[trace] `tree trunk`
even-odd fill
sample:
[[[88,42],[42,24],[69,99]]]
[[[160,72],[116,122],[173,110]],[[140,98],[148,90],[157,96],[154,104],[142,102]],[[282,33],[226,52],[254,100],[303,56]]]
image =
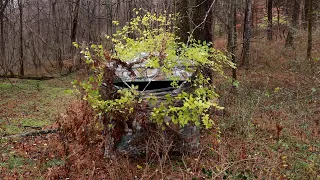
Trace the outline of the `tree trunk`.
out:
[[[313,15],[314,11],[313,13],[313,0],[309,0],[308,5],[308,35],[307,52],[307,57],[306,59],[310,61],[312,61],[312,55],[313,37],[312,39],[313,31],[313,22],[314,24],[313,19],[314,21]]]
[[[76,37],[78,24],[78,17],[79,13],[80,1],[82,0],[76,0],[76,1],[73,11],[73,17],[72,21],[71,34],[71,43],[75,42],[76,41]],[[73,49],[73,46],[71,48],[73,52],[74,47]],[[73,53],[72,55],[74,55]]]
[[[4,32],[5,34],[4,29],[4,15],[5,9],[9,1],[10,0],[6,0],[4,3],[2,0],[0,0],[0,55],[1,53],[0,62],[0,66],[1,64],[4,69],[5,65],[6,56],[5,51],[5,41]],[[6,71],[5,68],[4,70]]]
[[[211,6],[214,1],[215,0],[205,0],[207,1],[199,0],[195,0],[194,2],[190,0],[178,0],[176,4],[176,8],[177,8],[180,15],[180,19],[178,21],[178,25],[179,29],[177,33],[180,38],[181,42],[187,42],[189,37],[189,36],[188,32],[192,33],[192,37],[197,40],[209,42],[213,41],[212,40],[212,9],[210,9]],[[195,26],[196,27],[191,27],[191,26]]]
[[[107,17],[107,35],[111,36],[113,33],[113,27],[112,22],[113,18],[112,9],[112,0],[106,0],[106,9],[107,13],[106,11]]]
[[[75,5],[73,9],[73,16],[71,28],[71,42],[72,44],[78,40],[75,38],[77,37],[78,19],[79,15],[79,11],[81,0],[76,0]],[[76,50],[74,46],[72,45],[71,46],[71,51],[70,49],[71,55],[71,57],[73,60],[74,65],[79,65],[81,63],[81,59],[76,57]],[[90,31],[90,28],[89,29]]]
[[[4,32],[4,11],[1,11],[0,16],[0,52],[1,54],[0,65],[4,65],[5,63],[5,47]],[[1,9],[3,5],[3,1],[1,0],[0,0],[0,5]]]
[[[276,35],[276,41],[279,35],[280,39],[282,39],[281,32],[280,17],[280,9],[277,3],[277,23],[278,33],[277,31],[278,35]]]
[[[132,0],[127,0],[127,4],[128,8],[127,13],[127,22],[130,22],[133,17],[133,4]],[[134,39],[135,38],[135,34],[133,33],[129,33],[128,36],[129,37]]]
[[[176,6],[179,12],[178,23],[177,23],[179,28],[177,31],[177,35],[179,36],[181,41],[186,43],[188,40],[189,35],[188,32],[190,32],[191,28],[189,22],[189,13],[188,15],[189,7],[189,0],[178,0]],[[191,19],[193,18],[191,17],[190,17]]]
[[[309,11],[308,13],[309,7],[309,0],[304,0],[304,9],[303,24],[305,26],[303,26],[306,31],[308,27],[308,21]]]
[[[62,59],[62,54],[60,45],[60,41],[59,32],[60,32],[59,28],[58,19],[56,11],[57,0],[53,0],[51,4],[52,6],[52,14],[54,21],[55,37],[55,43],[56,49],[55,47],[56,53],[55,51],[56,55],[55,54],[56,58],[57,64],[60,70],[61,70],[63,66]]]
[[[228,46],[227,48],[230,53],[232,58],[232,61],[235,65],[236,63],[236,41],[237,37],[236,24],[236,5],[237,1],[235,0],[231,0],[230,3],[229,17],[228,26]],[[237,79],[236,69],[233,69],[232,71],[232,75],[233,81]]]
[[[101,0],[98,0],[98,13],[99,17],[98,22],[98,35],[97,33],[98,37],[98,41],[100,45],[101,43]]]
[[[212,14],[212,18],[211,16],[212,20],[212,31],[211,29],[212,35],[212,45],[214,46],[215,39],[216,35],[215,28],[216,30],[216,20],[214,14],[214,9],[211,11],[213,11]]]
[[[38,53],[39,55],[41,51],[42,50],[44,49],[40,49],[40,45],[39,41],[34,38],[35,40],[33,41],[36,41],[36,45],[35,46],[37,45],[37,51],[38,52],[34,52],[34,56],[37,56],[33,58],[37,59],[35,61],[36,63],[35,68],[37,69],[37,73],[40,77],[42,71],[41,64],[42,64],[41,62],[42,56],[39,57]],[[37,1],[37,11],[38,15],[37,20],[38,21],[37,26],[37,32],[40,37],[41,35],[41,26],[40,28],[41,22],[41,15],[40,17],[41,13],[39,1]],[[33,50],[35,51],[35,49]]]
[[[194,34],[193,32],[193,37],[197,40],[209,42],[211,42],[212,38],[212,34],[211,30],[212,24],[212,10],[209,10],[209,8],[213,2],[213,0],[205,0],[207,1],[200,0],[196,0],[196,4],[197,6],[194,10],[193,22],[197,25],[201,24],[204,20],[204,22],[199,28],[195,29]]]
[[[23,9],[22,0],[18,0],[19,11],[20,15],[20,22],[19,20],[20,24],[20,58],[19,63],[20,65],[19,74],[22,78],[24,75],[24,59],[23,42]]]
[[[113,22],[112,24],[113,19],[112,2],[112,0],[106,0],[105,4],[106,12],[106,34],[111,37],[113,33]],[[105,45],[106,49],[111,49],[112,47],[112,43],[110,39],[108,39],[105,41]]]
[[[237,6],[238,0],[234,0],[233,15],[234,20],[233,21],[233,26],[234,24],[233,29],[234,27],[233,33],[234,37],[233,38],[233,48],[234,46],[233,51],[232,61],[236,66],[237,64],[237,59],[236,55],[237,47],[237,42],[238,36],[237,29],[236,24],[237,26]],[[232,72],[233,81],[237,80],[237,70],[238,69],[234,68],[233,67]]]
[[[245,16],[244,27],[243,42],[242,59],[242,65],[248,68],[249,64],[250,48],[251,31],[252,31],[251,23],[252,17],[251,19],[252,13],[252,0],[246,0],[246,5]]]
[[[273,37],[272,35],[273,33],[273,29],[272,31],[273,25],[273,14],[272,10],[273,6],[273,0],[268,0],[268,6],[267,4],[268,14],[268,23],[267,34],[268,34],[267,36],[269,41],[271,41]]]
[[[299,12],[300,8],[300,0],[295,0],[294,2],[294,6],[292,14],[292,21],[290,26],[289,29],[286,41],[286,46],[288,46],[292,47],[293,45],[294,36],[297,28]]]

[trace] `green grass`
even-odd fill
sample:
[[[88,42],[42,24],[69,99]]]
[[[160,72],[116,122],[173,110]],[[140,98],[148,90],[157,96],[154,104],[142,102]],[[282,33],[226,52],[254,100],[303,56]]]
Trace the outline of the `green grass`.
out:
[[[27,131],[33,128],[42,128],[55,122],[57,115],[64,110],[69,102],[75,99],[74,93],[65,93],[73,90],[70,77],[68,77],[60,80],[56,79],[44,81],[34,80],[28,80],[12,79],[0,82],[0,132],[0,136],[19,133]]]
[[[65,163],[65,161],[60,159],[53,159],[46,162],[46,168],[50,168],[56,166],[63,166]]]
[[[22,132],[23,131],[22,128],[19,127],[15,125],[5,125],[3,129],[4,133],[9,135],[12,134],[17,134]]]
[[[24,127],[35,127],[33,128],[42,127],[48,125],[53,122],[49,121],[51,120],[47,120],[33,119],[24,119],[21,121],[21,125]]]
[[[33,164],[31,160],[26,158],[24,158],[18,155],[12,154],[10,154],[7,160],[3,162],[0,163],[0,167],[8,168],[10,170],[19,169],[24,166],[32,165]]]
[[[34,156],[28,154],[29,158],[24,157],[15,152],[18,149],[24,147],[14,147],[15,142],[20,142],[21,138],[13,139],[2,139],[1,137],[5,135],[12,135],[46,128],[55,122],[59,114],[64,111],[71,101],[75,100],[76,96],[71,85],[72,77],[68,77],[61,79],[55,79],[43,81],[31,80],[10,79],[10,81],[7,80],[0,82],[0,154],[2,154],[2,158],[0,164],[0,169],[5,171],[8,178],[12,175],[17,174],[22,177],[27,173],[31,174],[36,179],[43,179],[41,172],[38,168],[39,159],[34,159],[30,157]],[[54,159],[48,160],[43,164],[46,169],[55,166],[62,166],[64,161],[55,157]],[[42,151],[40,147],[38,151]]]
[[[7,166],[9,169],[13,169],[18,168],[22,166],[26,163],[26,160],[23,158],[19,156],[11,155],[9,158],[8,163],[7,161]]]

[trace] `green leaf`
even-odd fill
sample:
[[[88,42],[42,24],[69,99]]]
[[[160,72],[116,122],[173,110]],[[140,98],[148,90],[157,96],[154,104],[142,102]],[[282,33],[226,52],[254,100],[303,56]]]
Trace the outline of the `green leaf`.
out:
[[[239,87],[240,82],[236,80],[233,81],[233,86],[237,88]]]
[[[266,91],[265,94],[266,97],[270,97],[270,92],[268,91]]]
[[[69,95],[74,93],[74,91],[70,89],[66,90],[64,90],[64,94]]]

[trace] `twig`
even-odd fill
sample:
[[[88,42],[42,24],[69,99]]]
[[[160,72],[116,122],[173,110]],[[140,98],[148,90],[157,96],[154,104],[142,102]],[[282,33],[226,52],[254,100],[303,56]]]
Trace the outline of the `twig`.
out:
[[[0,75],[0,79],[4,79],[2,78],[6,79],[13,78],[23,79],[36,80],[47,80],[56,78],[58,77],[48,76],[33,77],[31,76],[24,76],[22,77],[18,75]]]
[[[96,164],[94,160],[93,162],[93,168],[90,179],[93,179],[95,172],[96,168]]]
[[[5,135],[2,137],[0,138],[3,139],[7,139],[21,137],[36,136],[46,134],[57,133],[58,131],[58,129],[48,129],[44,130],[41,130],[28,132],[19,134],[9,135]]]
[[[149,82],[148,83],[144,88],[142,92],[144,92],[150,84],[154,79],[154,78],[158,76],[160,72],[159,68],[155,75],[151,78],[149,78]]]
[[[195,6],[191,6],[191,8],[196,8],[200,6],[206,2],[207,1],[209,0],[205,0],[196,5]]]
[[[193,168],[195,170],[197,167],[200,161],[200,160],[202,153],[203,149],[201,149],[197,158],[196,163]]]

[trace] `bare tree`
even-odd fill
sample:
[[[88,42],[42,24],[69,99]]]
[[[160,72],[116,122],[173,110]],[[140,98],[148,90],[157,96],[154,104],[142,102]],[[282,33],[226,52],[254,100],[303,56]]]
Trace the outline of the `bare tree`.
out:
[[[249,65],[250,48],[250,44],[252,29],[252,0],[246,0],[245,16],[244,27],[243,41],[242,58],[242,65],[244,65],[247,69]]]
[[[289,27],[289,29],[286,41],[286,46],[293,46],[293,42],[295,33],[297,29],[298,21],[299,12],[300,8],[300,2],[302,1],[298,0],[294,0],[294,8],[293,8],[291,24]]]
[[[201,0],[197,0],[197,5],[196,3],[197,8],[195,10],[194,16],[193,20],[196,25],[198,25],[202,23],[202,25],[194,31],[194,37],[199,40],[204,41],[211,42],[212,38],[211,25],[212,27],[212,11],[208,8],[212,7],[213,2],[214,4],[214,0],[209,0],[205,1],[205,2]]]
[[[80,1],[82,0],[76,0],[75,5],[73,9],[73,16],[71,30],[71,43],[76,41],[76,37],[78,24],[79,11],[80,5]],[[72,48],[73,50],[73,47]]]
[[[236,64],[236,45],[237,39],[236,22],[236,12],[237,0],[232,0],[228,3],[230,3],[229,17],[228,26],[228,43],[227,48],[230,53],[232,58],[232,62]],[[233,81],[237,79],[237,76],[236,69],[233,69],[232,71],[232,75]]]
[[[298,2],[308,4],[309,0],[305,1],[301,0],[255,0],[253,9],[253,0],[238,0],[236,5],[238,10],[236,15],[232,14],[233,10],[230,5],[236,1],[226,0],[130,0],[126,1],[120,0],[70,0],[66,1],[60,0],[19,0],[14,1],[6,0],[0,0],[0,46],[1,76],[6,71],[16,75],[22,74],[22,69],[26,77],[29,75],[53,74],[61,72],[56,70],[64,68],[63,61],[72,59],[75,66],[81,61],[75,58],[76,53],[76,49],[72,46],[72,42],[102,44],[109,49],[113,48],[112,42],[101,37],[112,34],[136,15],[132,11],[133,8],[140,8],[157,13],[173,13],[180,13],[180,18],[177,24],[180,30],[176,32],[183,42],[187,42],[191,32],[195,39],[209,42],[213,41],[213,36],[215,31],[217,32],[216,37],[222,37],[230,33],[227,39],[234,38],[228,47],[232,47],[236,46],[237,37],[231,37],[231,34],[236,34],[236,30],[230,29],[232,27],[244,28],[238,33],[243,33],[243,46],[242,55],[239,59],[240,64],[248,66],[249,62],[250,42],[253,25],[258,28],[257,24],[262,20],[260,8],[268,4],[268,40],[272,39],[272,9],[273,5],[277,8],[278,18],[278,26],[280,31],[280,15],[288,15],[293,19],[288,34],[287,43],[291,44],[290,37],[294,37],[294,29],[298,28],[299,19],[293,20],[298,14],[295,6],[290,2]],[[120,25],[116,26],[112,23],[114,20],[119,21]],[[238,18],[238,22],[237,27],[232,21]],[[253,21],[253,10],[256,13]],[[232,53],[235,49],[227,49]],[[245,21],[239,20],[244,16]],[[134,37],[134,33],[129,35]]]
[[[57,0],[51,0],[52,13],[54,26],[55,32],[55,41],[56,59],[57,63],[60,68],[61,69],[63,65],[62,61],[60,43],[60,36],[59,25],[58,21],[59,21],[57,14]]]
[[[24,56],[23,35],[23,7],[22,0],[18,0],[19,14],[20,31],[20,61],[19,59],[20,65],[19,74],[22,78],[24,75]]]
[[[177,33],[180,38],[182,42],[187,42],[188,40],[188,36],[190,35],[187,33],[191,31],[190,22],[189,24],[189,19],[192,19],[192,17],[190,17],[189,11],[190,3],[189,5],[189,0],[178,0],[176,6],[178,10],[179,8],[179,14],[178,23],[179,29]]]
[[[303,21],[304,29],[307,29],[308,27],[308,23],[309,9],[309,2],[311,1],[307,0],[304,0],[304,12]]]
[[[4,0],[6,1],[0,0],[0,48],[1,56],[0,63],[1,61],[0,65],[3,66],[4,62],[6,57],[4,56],[6,55],[5,52],[5,47],[4,26],[4,16],[5,8],[7,7],[9,0]]]
[[[313,8],[314,2],[313,0],[308,0],[308,27],[307,25],[308,29],[308,35],[307,52],[307,60],[311,61],[312,59],[312,54],[313,38],[312,39],[313,32],[314,16]]]
[[[269,41],[273,40],[272,39],[273,33],[273,10],[272,12],[273,4],[273,0],[268,0],[267,8],[268,10],[268,25],[267,32],[268,36],[267,36]]]

